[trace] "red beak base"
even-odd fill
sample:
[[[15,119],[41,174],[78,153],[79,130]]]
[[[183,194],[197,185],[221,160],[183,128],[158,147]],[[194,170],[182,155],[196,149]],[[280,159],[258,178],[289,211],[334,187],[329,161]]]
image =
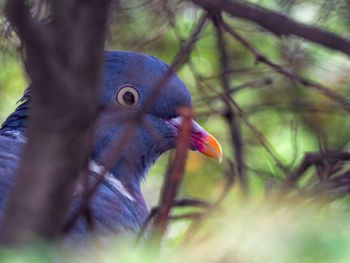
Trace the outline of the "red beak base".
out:
[[[222,160],[223,155],[221,146],[217,139],[200,126],[200,125],[192,119],[192,129],[190,141],[190,146],[191,150],[196,150],[209,157],[217,159],[220,163]],[[168,120],[168,123],[177,130],[181,130],[182,121],[182,117],[177,117],[172,119]]]

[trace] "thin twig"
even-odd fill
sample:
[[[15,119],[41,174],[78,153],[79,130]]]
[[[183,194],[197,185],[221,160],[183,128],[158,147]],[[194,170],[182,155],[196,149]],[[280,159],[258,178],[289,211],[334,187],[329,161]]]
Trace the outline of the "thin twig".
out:
[[[250,4],[242,1],[216,0],[193,0],[191,1],[203,7],[207,10],[219,10],[236,17],[247,19],[261,26],[280,37],[283,36],[294,35],[335,50],[342,52],[350,57],[350,40],[337,35],[333,33],[320,28],[300,23],[295,21],[280,13],[263,8],[257,5]]]
[[[213,14],[212,19],[216,29],[218,46],[218,50],[220,50],[221,73],[221,79],[223,91],[222,100],[226,107],[224,116],[230,130],[231,142],[235,157],[237,172],[238,177],[243,190],[246,193],[248,190],[248,186],[244,168],[244,151],[243,138],[240,125],[238,121],[237,110],[232,106],[237,103],[229,103],[235,101],[230,94],[230,78],[232,75],[225,74],[229,68],[229,64],[227,50],[226,45],[221,26],[222,19],[220,14]]]
[[[170,211],[173,205],[183,177],[184,169],[187,157],[187,154],[190,141],[190,136],[192,128],[192,113],[190,109],[184,108],[181,113],[183,120],[181,126],[181,131],[180,131],[178,144],[176,150],[175,157],[173,162],[167,173],[163,186],[160,201],[159,212],[156,217],[154,221],[154,230],[152,234],[152,239],[159,242],[161,239],[166,229]]]
[[[293,81],[295,81],[308,88],[311,88],[319,92],[325,96],[340,104],[342,107],[348,111],[350,111],[350,100],[344,96],[339,94],[331,89],[319,83],[314,82],[301,77],[292,73],[278,64],[274,63],[270,60],[264,55],[260,52],[249,42],[245,39],[239,34],[230,26],[226,23],[224,21],[222,25],[225,30],[235,38],[255,56],[257,62],[261,62],[267,65],[273,69],[278,73],[284,76]]]
[[[174,207],[193,207],[207,209],[211,208],[212,206],[211,204],[205,201],[197,199],[193,199],[185,198],[186,199],[175,200],[173,206]],[[138,242],[144,235],[146,230],[150,223],[153,218],[158,214],[160,210],[159,206],[152,208],[139,233],[136,241]]]
[[[313,153],[309,153],[305,155],[303,160],[296,170],[289,175],[286,180],[284,189],[293,187],[295,184],[312,165],[318,165],[325,161],[350,161],[350,153],[348,152],[330,151],[329,152]]]

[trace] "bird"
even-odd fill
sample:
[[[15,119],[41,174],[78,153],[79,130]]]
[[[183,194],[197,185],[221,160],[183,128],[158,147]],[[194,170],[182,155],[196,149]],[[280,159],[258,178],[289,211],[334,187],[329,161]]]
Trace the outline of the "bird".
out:
[[[166,82],[153,102],[146,110],[143,119],[148,125],[138,125],[127,145],[121,152],[119,157],[107,172],[102,182],[90,202],[90,208],[94,224],[94,231],[102,235],[107,235],[128,232],[135,233],[139,231],[149,214],[148,208],[141,191],[141,185],[149,170],[161,154],[176,147],[181,126],[182,118],[179,114],[179,109],[186,107],[192,107],[191,93],[182,80],[170,68],[166,63],[151,55],[130,51],[104,51],[103,74],[99,98],[99,103],[103,106],[97,122],[92,151],[90,155],[89,168],[91,178],[96,178],[104,172],[110,145],[124,134],[130,116],[143,107],[146,101],[150,98],[165,74],[170,73]],[[28,118],[30,114],[31,89],[27,88],[19,102],[18,106],[1,125],[0,132],[0,221],[6,209],[6,204],[12,188],[23,147],[27,141],[26,131]],[[189,148],[216,159],[221,160],[222,156],[222,150],[218,140],[192,119],[192,128]],[[90,227],[84,218],[80,215],[68,235],[76,237],[86,236],[90,231]],[[79,208],[80,203],[77,196],[74,201],[67,217]],[[111,110],[114,106],[118,110]]]

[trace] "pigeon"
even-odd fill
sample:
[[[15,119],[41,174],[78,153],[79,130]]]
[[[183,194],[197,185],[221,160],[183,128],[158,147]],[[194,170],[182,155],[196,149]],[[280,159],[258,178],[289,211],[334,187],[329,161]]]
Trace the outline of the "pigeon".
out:
[[[101,84],[100,97],[101,111],[96,127],[93,148],[90,158],[89,168],[92,181],[96,181],[97,177],[103,173],[105,177],[90,201],[90,210],[95,232],[108,235],[116,233],[127,232],[135,233],[139,231],[149,214],[147,206],[141,191],[141,185],[149,170],[161,154],[176,147],[181,126],[182,118],[179,114],[179,110],[183,107],[191,107],[191,94],[181,79],[164,62],[150,55],[128,51],[105,51],[103,71],[103,79]],[[6,203],[14,181],[17,167],[19,163],[23,146],[26,142],[26,126],[28,117],[30,113],[30,88],[28,88],[19,102],[19,105],[13,113],[9,115],[0,128],[0,220],[6,210]],[[121,152],[117,161],[107,167],[113,167],[105,172],[106,163],[111,145],[123,135],[134,113],[143,106],[163,79],[165,74],[169,74],[167,80],[144,114],[142,122],[135,129],[126,146]],[[208,156],[221,160],[222,152],[219,142],[192,119],[192,128],[189,148]],[[92,230],[84,217],[80,215],[68,235],[77,236],[85,236]],[[81,198],[76,197],[73,203],[67,218],[77,210],[81,204]]]

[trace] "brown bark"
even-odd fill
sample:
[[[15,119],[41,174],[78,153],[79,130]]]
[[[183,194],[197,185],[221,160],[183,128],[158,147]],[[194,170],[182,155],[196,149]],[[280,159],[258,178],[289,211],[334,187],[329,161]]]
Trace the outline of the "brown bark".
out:
[[[31,113],[28,129],[28,142],[25,147],[14,186],[1,229],[1,241],[6,244],[27,241],[35,235],[47,238],[53,238],[57,236],[70,203],[70,198],[80,172],[86,163],[89,154],[91,129],[94,120],[97,114],[98,102],[98,89],[100,81],[103,56],[104,41],[106,32],[109,0],[70,1],[52,1],[51,21],[47,23],[34,18],[24,0],[12,0],[7,2],[6,9],[6,15],[20,37],[24,50],[25,56],[24,61],[32,83]]]

